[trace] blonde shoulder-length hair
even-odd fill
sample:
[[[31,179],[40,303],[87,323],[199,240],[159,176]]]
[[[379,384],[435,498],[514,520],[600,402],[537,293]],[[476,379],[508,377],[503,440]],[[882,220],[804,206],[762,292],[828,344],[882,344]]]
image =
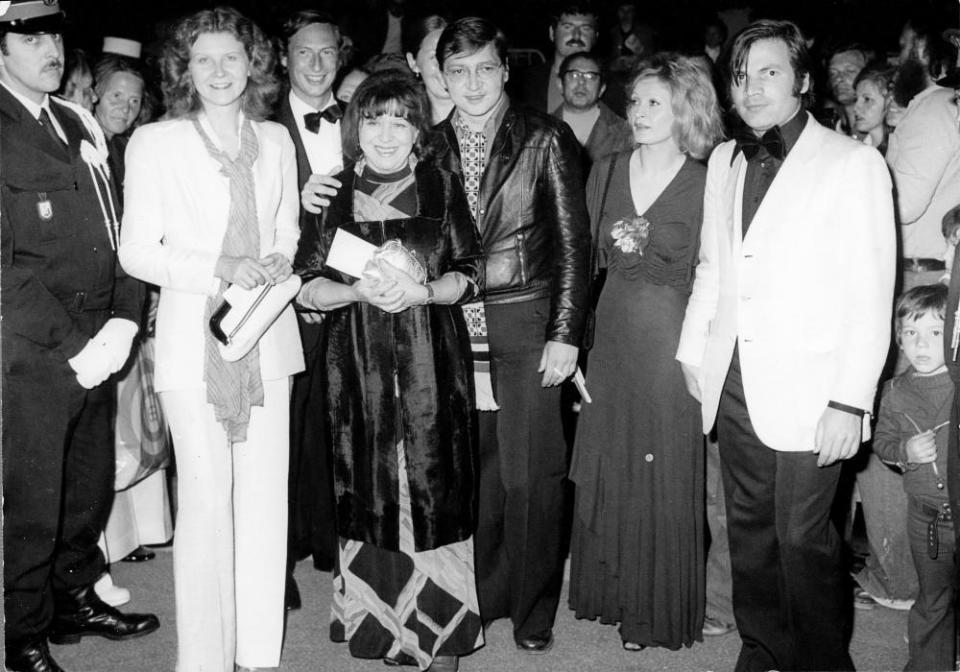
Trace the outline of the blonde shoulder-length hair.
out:
[[[628,88],[631,93],[639,80],[650,78],[658,79],[669,87],[671,94],[671,105],[675,120],[673,132],[675,140],[682,152],[698,160],[705,160],[712,150],[724,137],[722,118],[717,95],[708,66],[694,58],[671,52],[661,52],[638,63]]]

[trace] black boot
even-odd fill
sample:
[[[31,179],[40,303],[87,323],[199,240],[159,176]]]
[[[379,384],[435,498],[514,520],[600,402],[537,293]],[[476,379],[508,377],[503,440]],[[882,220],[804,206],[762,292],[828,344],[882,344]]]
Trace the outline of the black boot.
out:
[[[302,606],[301,596],[295,579],[292,572],[288,572],[286,579],[284,597],[284,605],[286,611],[300,610]]]
[[[38,635],[15,643],[8,644],[6,648],[6,668],[12,672],[65,672],[54,660],[49,651],[46,638]]]
[[[123,640],[135,638],[151,633],[159,628],[159,621],[154,614],[124,614],[100,600],[92,585],[57,596],[55,617],[48,630],[49,641],[56,644],[71,644],[79,642],[83,636],[99,636],[114,640]]]

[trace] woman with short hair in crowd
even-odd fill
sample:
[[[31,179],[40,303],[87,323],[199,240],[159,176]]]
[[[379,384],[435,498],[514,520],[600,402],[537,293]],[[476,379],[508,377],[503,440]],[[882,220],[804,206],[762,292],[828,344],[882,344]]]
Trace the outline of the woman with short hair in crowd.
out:
[[[402,47],[411,70],[423,83],[430,103],[431,123],[436,124],[445,119],[453,109],[453,102],[447,90],[436,56],[436,47],[440,36],[448,22],[440,15],[432,14],[404,20],[402,36]]]
[[[297,300],[302,310],[322,312],[325,322],[326,406],[333,450],[339,559],[334,578],[332,640],[349,642],[351,655],[438,672],[455,672],[459,658],[484,644],[475,580],[473,535],[476,525],[477,454],[472,361],[468,332],[460,304],[481,295],[485,262],[460,179],[436,165],[431,151],[429,102],[423,88],[409,73],[375,72],[358,87],[344,117],[344,151],[352,160],[337,177],[343,186],[315,222],[303,232],[294,266],[305,282]],[[355,236],[380,250],[364,269],[347,269],[333,250],[335,236]]]

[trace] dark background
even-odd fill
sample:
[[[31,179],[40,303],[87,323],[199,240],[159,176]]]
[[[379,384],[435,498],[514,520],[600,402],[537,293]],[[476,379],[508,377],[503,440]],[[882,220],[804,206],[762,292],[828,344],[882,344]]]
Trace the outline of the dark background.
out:
[[[702,17],[724,9],[752,8],[752,17],[770,16],[795,20],[807,32],[828,41],[836,36],[867,43],[881,51],[895,51],[900,27],[908,15],[919,10],[935,12],[945,27],[958,27],[960,4],[955,0],[758,0],[750,2],[739,0],[662,0],[658,2],[638,0],[638,17],[658,28],[661,46],[683,48],[686,42],[699,36]],[[60,0],[72,25],[67,32],[67,47],[83,47],[96,54],[104,35],[109,34],[136,39],[146,44],[158,41],[169,22],[186,13],[199,9],[229,4],[255,19],[269,33],[274,33],[286,15],[292,10],[307,6],[327,9],[337,17],[351,12],[359,16],[371,15],[385,0],[321,0],[311,3],[295,0],[235,0],[231,2],[195,0],[172,0],[149,2],[131,2],[127,0]],[[562,3],[555,0],[429,0],[434,10],[439,7],[453,17],[474,14],[484,15],[494,20],[506,31],[512,46],[540,48],[548,53],[547,29],[553,9]],[[604,14],[603,24],[604,32],[612,25],[614,1],[597,2]],[[424,0],[406,0],[412,10]]]
[[[797,22],[808,38],[815,38],[813,84],[817,99],[827,96],[826,62],[834,47],[857,43],[874,52],[877,57],[897,57],[900,31],[906,19],[917,16],[934,26],[957,27],[960,22],[959,0],[733,0],[635,0],[638,21],[651,26],[655,33],[654,48],[702,54],[703,24],[707,18],[727,11],[742,25],[748,20],[765,17],[787,19]],[[229,4],[255,20],[269,35],[278,36],[281,24],[292,11],[307,7],[327,10],[341,25],[363,30],[390,0],[232,0],[172,0],[134,3],[127,0],[59,0],[69,19],[65,37],[66,49],[82,48],[95,61],[99,54],[103,37],[109,35],[137,40],[143,43],[147,77],[148,100],[154,100],[154,115],[162,114],[158,61],[165,35],[179,17],[197,10]],[[547,36],[553,12],[569,3],[558,0],[402,0],[406,12],[413,16],[437,12],[450,19],[478,13],[495,21],[506,33],[511,47],[536,47],[549,60],[554,49]],[[608,54],[607,37],[615,23],[616,0],[592,0],[601,12],[599,53]],[[369,54],[354,53],[341,70],[341,78],[353,67],[362,64]]]

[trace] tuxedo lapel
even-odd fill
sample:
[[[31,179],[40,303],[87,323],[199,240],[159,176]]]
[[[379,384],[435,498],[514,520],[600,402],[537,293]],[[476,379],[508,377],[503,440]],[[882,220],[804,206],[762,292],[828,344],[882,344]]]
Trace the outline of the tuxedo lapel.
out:
[[[729,246],[734,258],[738,258],[741,250],[743,239],[743,211],[742,206],[747,162],[742,152],[738,152],[730,169],[727,176],[727,183],[725,191],[731,202],[727,203],[724,212],[733,212],[733,217],[727,220],[727,224],[724,228],[729,236]]]
[[[277,121],[286,127],[294,144],[295,148],[298,172],[298,186],[301,190],[311,175],[311,170],[305,148],[295,119],[289,101],[289,95],[283,95],[282,102],[277,117]]]
[[[809,175],[808,164],[817,154],[816,150],[819,146],[822,129],[811,116],[793,148],[788,153],[756,212],[746,235],[743,239],[745,245],[750,245],[749,241],[760,236],[765,228],[775,224],[782,218],[779,214],[804,197],[802,186]],[[739,182],[738,194],[736,206],[741,213],[737,218],[738,223],[742,226],[742,208],[743,178]],[[741,152],[737,160],[744,160]]]

